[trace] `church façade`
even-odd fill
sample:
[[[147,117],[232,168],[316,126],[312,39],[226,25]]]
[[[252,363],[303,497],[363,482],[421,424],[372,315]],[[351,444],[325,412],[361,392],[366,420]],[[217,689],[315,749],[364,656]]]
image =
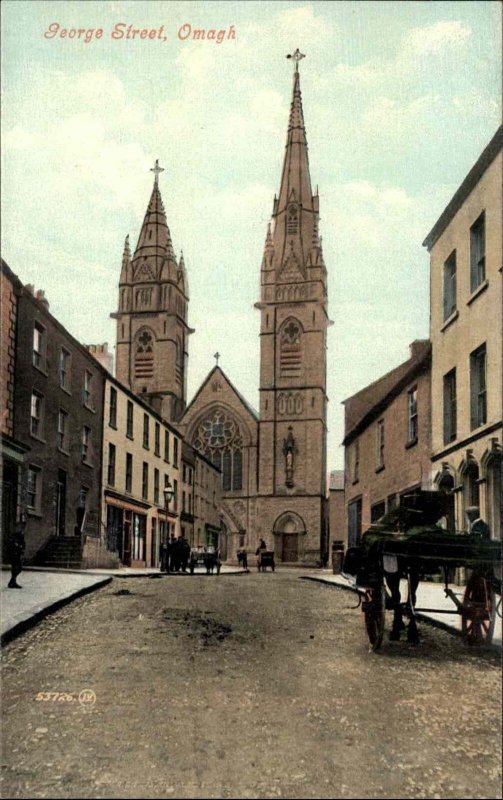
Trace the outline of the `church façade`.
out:
[[[216,463],[222,472],[221,548],[232,559],[241,546],[253,553],[262,537],[281,563],[316,564],[327,548],[326,451],[326,383],[327,275],[318,228],[320,197],[312,192],[298,65],[302,55],[296,50],[292,96],[285,153],[278,196],[274,198],[272,218],[268,225],[261,267],[261,297],[255,306],[260,313],[260,407],[258,415],[217,364],[211,371],[187,407],[186,390],[190,327],[188,323],[188,280],[183,258],[175,255],[159,188],[160,168],[156,162],[153,190],[133,258],[126,238],[119,288],[119,309],[113,316],[117,320],[116,377],[145,399],[168,420],[176,423],[188,442]]]

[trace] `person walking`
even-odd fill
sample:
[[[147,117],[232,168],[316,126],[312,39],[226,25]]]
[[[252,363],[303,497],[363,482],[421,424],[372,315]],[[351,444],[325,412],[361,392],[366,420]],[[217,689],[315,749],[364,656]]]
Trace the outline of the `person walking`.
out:
[[[25,524],[25,520],[22,519],[16,526],[13,538],[10,547],[11,574],[11,578],[8,584],[8,588],[22,588],[17,582],[17,577],[22,570],[22,561],[25,548],[24,530]]]
[[[174,534],[171,534],[168,544],[167,563],[167,572],[172,573],[176,571],[175,567],[176,563],[176,540]]]
[[[187,567],[190,555],[190,544],[186,539],[183,533],[179,540],[180,546],[180,561],[181,571],[185,573],[187,572]]]

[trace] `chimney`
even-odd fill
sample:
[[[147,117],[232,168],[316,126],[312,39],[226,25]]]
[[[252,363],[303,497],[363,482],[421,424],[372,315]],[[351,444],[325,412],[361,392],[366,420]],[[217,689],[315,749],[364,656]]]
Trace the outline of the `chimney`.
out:
[[[46,310],[49,310],[49,302],[45,296],[45,291],[40,289],[37,291],[35,296],[38,301],[43,305]]]

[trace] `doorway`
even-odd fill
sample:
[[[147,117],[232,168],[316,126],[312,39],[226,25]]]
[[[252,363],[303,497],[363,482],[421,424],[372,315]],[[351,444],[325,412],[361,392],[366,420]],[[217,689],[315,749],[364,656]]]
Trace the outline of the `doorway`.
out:
[[[56,509],[55,528],[56,536],[65,536],[66,530],[66,502],[67,480],[67,473],[63,470],[59,469],[58,472],[56,492]]]
[[[299,551],[298,533],[285,534],[282,535],[282,551],[281,560],[284,562],[298,562],[298,549]]]

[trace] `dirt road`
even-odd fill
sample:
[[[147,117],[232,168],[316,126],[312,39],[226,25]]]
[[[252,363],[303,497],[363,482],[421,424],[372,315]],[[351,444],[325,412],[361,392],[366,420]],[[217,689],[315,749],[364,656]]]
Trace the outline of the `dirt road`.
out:
[[[499,658],[493,653],[473,653],[458,639],[424,626],[421,646],[386,642],[380,655],[369,653],[360,612],[349,609],[355,602],[352,594],[299,579],[296,571],[236,576],[114,580],[109,586],[66,607],[5,648],[3,659],[3,797],[344,798],[501,798],[500,753],[501,710]]]

